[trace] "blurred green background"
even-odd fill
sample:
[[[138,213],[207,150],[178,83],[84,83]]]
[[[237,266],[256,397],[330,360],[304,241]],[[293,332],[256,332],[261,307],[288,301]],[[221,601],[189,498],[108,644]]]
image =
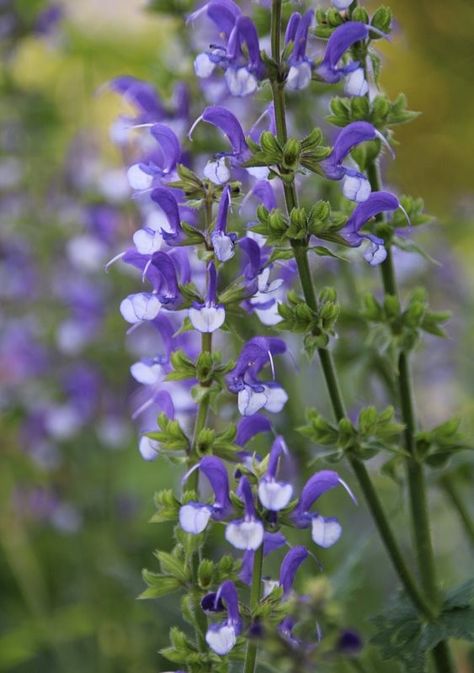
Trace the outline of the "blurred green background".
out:
[[[156,654],[165,641],[168,627],[180,619],[178,602],[139,602],[134,599],[142,591],[141,568],[152,565],[152,552],[158,537],[164,547],[172,531],[146,524],[152,512],[152,493],[174,478],[165,462],[145,463],[137,451],[134,431],[128,428],[128,440],[115,449],[105,448],[89,427],[72,440],[60,443],[64,461],[54,473],[54,483],[80,513],[82,524],[73,532],[65,532],[25,514],[14,505],[16,489],[47,488],[53,477],[25,456],[21,430],[23,407],[18,402],[5,411],[0,426],[1,447],[0,462],[0,671],[19,673],[84,673],[149,673],[170,668]],[[462,320],[453,334],[458,344],[447,344],[456,380],[439,378],[421,390],[420,408],[425,417],[458,408],[471,435],[474,400],[474,368],[472,362],[474,263],[474,128],[472,75],[474,64],[474,5],[470,0],[392,1],[398,28],[391,43],[380,46],[386,58],[382,84],[392,97],[404,90],[411,108],[424,113],[413,123],[397,130],[397,161],[388,165],[388,178],[400,191],[423,197],[436,222],[421,238],[434,257],[448,248],[451,273],[439,274],[430,282],[436,300],[462,311]],[[120,154],[108,139],[108,130],[120,107],[117,98],[99,88],[118,74],[131,74],[153,82],[166,94],[171,93],[170,73],[183,65],[173,39],[175,21],[144,11],[142,0],[72,0],[63,3],[66,14],[55,45],[35,36],[25,36],[5,61],[2,73],[1,124],[14,119],[23,124],[20,146],[24,171],[22,185],[27,200],[20,217],[5,212],[6,233],[20,229],[38,255],[40,269],[51,266],[50,246],[57,246],[57,256],[68,238],[50,198],[66,189],[62,176],[66,160],[85,146],[109,168],[122,165]],[[365,614],[375,610],[392,590],[393,575],[362,510],[355,515],[354,527],[366,530],[354,553],[349,544],[329,554],[328,567],[339,568],[340,575],[356,573],[347,608],[348,619],[358,627],[358,606],[363,596]],[[119,319],[109,318],[106,325],[107,344],[95,347],[88,357],[100,368],[109,386],[123,391],[121,402],[127,406],[129,356],[122,347],[124,329]],[[437,502],[436,542],[447,582],[470,571],[467,547],[443,500]],[[6,309],[19,318],[25,310],[38,311],[38,299],[32,296],[30,301]],[[110,275],[117,284],[112,309],[130,284],[114,273]],[[394,513],[398,502],[390,483],[380,480]],[[435,372],[443,366],[443,354],[438,351],[426,367]],[[119,232],[125,243],[134,221],[125,219]],[[93,201],[98,197],[89,186],[84,199]],[[369,578],[377,588],[370,594],[365,587]],[[83,193],[72,190],[74,199],[80,203]],[[41,378],[35,385],[41,395]],[[6,327],[5,313],[0,328]]]

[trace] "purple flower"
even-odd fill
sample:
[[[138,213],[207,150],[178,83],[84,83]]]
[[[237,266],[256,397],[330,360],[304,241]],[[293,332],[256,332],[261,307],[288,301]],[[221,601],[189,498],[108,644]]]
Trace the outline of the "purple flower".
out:
[[[342,77],[355,71],[359,66],[359,62],[354,61],[342,66],[338,65],[342,57],[349,48],[357,42],[367,39],[373,27],[361,22],[350,21],[344,23],[336,28],[328,40],[325,53],[322,61],[316,69],[316,71],[321,78],[327,82],[332,83],[336,83],[340,81]]]
[[[166,242],[171,245],[179,241],[183,234],[181,226],[181,220],[179,208],[177,200],[173,192],[169,189],[162,187],[158,187],[151,192],[151,199],[162,209],[167,221],[167,229],[162,228],[161,233]]]
[[[212,518],[218,520],[222,519],[231,511],[232,507],[229,494],[229,482],[226,468],[222,460],[214,456],[205,456],[192,470],[197,469],[206,476],[214,493],[214,503],[210,505],[197,502],[190,502],[184,505],[180,508],[179,517],[180,524],[183,530],[187,532],[195,535],[204,531],[211,517]],[[190,472],[188,472],[185,479],[189,476]]]
[[[312,74],[312,66],[311,62],[306,56],[306,50],[308,38],[308,32],[312,22],[314,14],[314,10],[309,10],[302,16],[297,12],[292,14],[288,23],[285,38],[285,43],[294,42],[293,50],[288,60],[290,66],[287,78],[287,87],[294,90],[299,90],[305,88],[310,83]]]
[[[288,451],[283,439],[280,435],[273,443],[269,458],[268,467],[266,472],[260,480],[258,488],[258,494],[260,501],[265,508],[273,512],[277,512],[287,507],[291,499],[293,493],[293,489],[292,485],[286,482],[278,481],[276,477],[279,461],[282,454]]]
[[[312,538],[315,543],[323,548],[327,548],[336,543],[340,536],[342,531],[341,525],[335,517],[327,518],[310,511],[314,503],[326,492],[338,486],[343,486],[355,502],[355,498],[347,485],[336,472],[329,470],[324,470],[314,474],[306,483],[301,493],[297,506],[292,515],[293,520],[298,527],[305,528],[311,526],[312,530]]]
[[[235,233],[227,234],[226,232],[228,212],[230,203],[230,188],[228,185],[224,190],[221,197],[217,214],[215,228],[211,235],[211,240],[214,250],[215,255],[219,261],[224,262],[230,260],[234,255],[234,249],[236,237]]]
[[[241,477],[239,485],[238,493],[244,502],[244,518],[232,521],[226,526],[225,536],[227,541],[236,548],[242,550],[255,550],[259,548],[263,541],[264,535],[264,528],[262,522],[257,519],[255,509],[252,490],[249,482],[246,477]]]
[[[192,21],[204,13],[214,23],[219,32],[219,39],[224,38],[226,44],[213,44],[208,51],[199,54],[196,58],[194,64],[196,75],[201,78],[207,78],[211,76],[217,66],[222,67],[225,71],[225,79],[230,93],[235,96],[247,96],[256,90],[259,81],[264,77],[265,69],[260,56],[260,48],[257,30],[252,20],[248,17],[242,15],[238,6],[234,3],[227,0],[216,0],[209,3],[189,17]]]
[[[371,242],[371,246],[368,252],[364,256],[367,261],[372,265],[380,264],[386,257],[386,252],[383,239],[369,233],[360,233],[360,229],[372,218],[383,212],[390,212],[399,208],[403,209],[397,197],[390,193],[381,191],[371,193],[369,197],[363,202],[357,205],[341,232],[348,244],[354,247],[359,247],[366,238]]]
[[[138,112],[138,116],[133,120],[135,124],[152,123],[162,120],[166,115],[165,110],[153,86],[146,82],[132,76],[119,76],[111,81],[109,85],[112,90],[123,96],[125,100],[136,108]]]
[[[211,649],[218,655],[223,656],[229,653],[236,644],[237,637],[240,633],[242,629],[242,622],[239,609],[238,596],[235,584],[231,581],[227,579],[218,589],[215,596],[215,604],[217,607],[221,601],[224,604],[227,612],[227,619],[220,623],[211,625],[206,634],[206,641]]]
[[[258,85],[258,81],[264,77],[265,69],[260,56],[260,48],[257,30],[252,20],[245,16],[240,16],[237,20],[229,38],[226,55],[226,66],[225,79],[230,93],[235,96],[246,96],[254,93]],[[245,44],[245,56],[242,48]]]
[[[263,382],[258,378],[258,374],[267,364],[271,364],[273,370],[273,355],[286,353],[286,343],[280,339],[273,337],[254,337],[246,343],[240,354],[235,367],[227,378],[227,384],[230,391],[238,394],[238,404],[240,413],[245,416],[250,416],[263,408],[273,413],[278,413],[282,409],[288,398],[287,394],[279,384],[274,381]]]
[[[193,124],[188,134],[190,139],[195,128],[202,121],[210,124],[221,130],[228,139],[232,147],[232,153],[230,156],[237,161],[243,161],[248,157],[249,153],[244,133],[239,121],[231,111],[221,106],[208,106]]]
[[[150,127],[150,132],[152,136],[157,143],[157,146],[146,161],[145,160],[131,165],[128,170],[127,175],[131,188],[137,190],[143,191],[151,188],[156,181],[164,178],[174,171],[181,157],[181,148],[180,143],[175,133],[167,126],[163,124],[155,124]]]
[[[202,333],[212,333],[221,327],[225,320],[225,307],[217,304],[217,293],[216,289],[217,283],[217,275],[215,266],[212,262],[208,268],[208,274],[209,278],[207,298],[205,303],[201,304],[195,303],[189,310],[189,318],[194,328]]]
[[[283,589],[284,595],[287,595],[291,590],[293,586],[295,575],[301,564],[305,561],[309,554],[308,550],[303,546],[294,546],[285,556],[281,564],[280,571],[279,584]]]
[[[370,183],[364,175],[354,169],[343,166],[343,162],[354,148],[361,143],[378,139],[382,142],[392,151],[385,137],[370,123],[363,121],[351,122],[339,133],[334,143],[331,155],[321,163],[327,178],[335,180],[344,179],[343,193],[349,199],[357,201],[363,201],[367,199],[371,191]]]

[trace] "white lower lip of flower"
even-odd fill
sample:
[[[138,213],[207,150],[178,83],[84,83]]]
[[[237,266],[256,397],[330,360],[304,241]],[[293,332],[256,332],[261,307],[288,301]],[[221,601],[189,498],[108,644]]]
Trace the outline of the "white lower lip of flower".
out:
[[[279,302],[275,301],[269,308],[263,309],[254,309],[259,319],[264,325],[271,326],[275,325],[281,322],[283,318],[278,311],[278,306]]]
[[[265,386],[265,393],[267,400],[265,406],[266,410],[272,413],[278,413],[282,410],[288,399],[288,395],[284,389],[278,386],[274,387]]]
[[[212,234],[211,238],[214,249],[216,256],[219,261],[223,262],[227,261],[233,257],[235,253],[234,244],[230,237],[222,233]]]
[[[211,516],[211,512],[210,508],[197,506],[190,504],[181,506],[179,513],[179,520],[181,528],[187,533],[198,534],[204,531],[208,523]]]
[[[227,525],[225,533],[225,537],[228,542],[237,549],[242,550],[255,550],[259,548],[263,541],[264,529],[261,522],[255,520],[245,521],[236,523],[232,522]]]
[[[206,78],[210,77],[213,72],[215,68],[215,64],[209,57],[206,53],[200,53],[195,59],[194,64],[194,68],[196,76],[200,78]]]
[[[211,649],[217,654],[223,656],[232,650],[236,643],[236,636],[235,629],[226,623],[217,629],[208,629],[206,636],[206,641]]]
[[[195,329],[203,333],[212,333],[221,327],[225,320],[225,309],[222,307],[205,306],[199,309],[193,307],[189,309],[189,317],[192,324]]]
[[[310,83],[312,74],[310,65],[306,62],[302,62],[296,66],[291,66],[288,75],[286,83],[289,89],[296,90],[300,90],[306,88]]]
[[[371,188],[370,183],[367,179],[355,176],[345,176],[343,183],[343,195],[350,200],[358,202],[362,202],[367,200],[371,193]]]
[[[257,79],[244,67],[238,69],[230,68],[227,69],[225,75],[225,79],[230,92],[232,95],[242,97],[252,94],[257,88]]]
[[[139,164],[132,164],[127,171],[127,177],[129,184],[132,189],[141,191],[146,190],[151,188],[153,181],[153,176],[145,172],[140,168]]]
[[[124,319],[128,322],[132,324],[146,320],[152,320],[157,316],[161,308],[161,304],[157,297],[150,293],[138,293],[136,294],[130,295],[123,300],[120,305],[120,311]]]
[[[230,180],[231,174],[224,157],[214,161],[209,161],[204,168],[203,172],[205,177],[215,184],[220,185],[224,184]]]
[[[368,84],[365,78],[364,72],[362,68],[359,68],[350,73],[347,76],[345,82],[344,90],[347,95],[356,96],[363,96],[367,94],[368,90]]]
[[[312,520],[312,540],[318,545],[324,548],[328,548],[337,542],[342,532],[342,528],[338,521],[334,519],[326,519],[319,515],[315,515]]]
[[[267,397],[265,392],[256,392],[247,386],[238,393],[238,408],[240,413],[244,416],[251,416],[265,406],[267,402]]]
[[[141,436],[139,444],[139,451],[143,459],[149,461],[156,459],[158,455],[159,443],[145,436]]]
[[[258,490],[258,494],[260,501],[265,508],[271,511],[279,511],[285,508],[289,504],[294,490],[290,484],[284,484],[274,481],[270,481],[262,480],[259,485]]]
[[[387,251],[383,245],[378,245],[374,242],[370,242],[368,249],[364,252],[364,259],[372,266],[376,266],[382,263],[386,259],[387,255]]]
[[[250,167],[246,169],[249,174],[259,180],[266,179],[268,178],[269,173],[269,169],[266,167]]]
[[[332,0],[332,3],[334,7],[340,10],[344,10],[348,8],[352,3],[353,0]]]
[[[140,229],[133,234],[133,242],[137,251],[141,254],[150,255],[160,250],[163,242],[162,236],[157,232],[152,230],[148,231],[144,229]]]
[[[155,385],[163,379],[163,369],[161,365],[157,364],[152,364],[150,365],[140,361],[133,364],[130,369],[131,374],[136,381],[144,385]]]

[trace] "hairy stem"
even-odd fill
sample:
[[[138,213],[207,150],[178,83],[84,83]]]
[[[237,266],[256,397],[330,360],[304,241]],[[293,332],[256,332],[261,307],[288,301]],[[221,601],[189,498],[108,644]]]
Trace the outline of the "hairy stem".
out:
[[[263,542],[255,552],[254,559],[252,581],[250,595],[250,609],[252,614],[259,604],[261,593],[263,558]],[[250,636],[247,646],[243,673],[254,673],[256,664],[257,652],[257,641]]]
[[[409,493],[413,535],[416,551],[418,568],[424,594],[435,613],[439,610],[440,598],[436,575],[435,558],[432,542],[425,474],[423,467],[416,456],[416,416],[411,371],[408,353],[401,351],[399,355],[397,379],[400,409],[405,428],[404,433],[404,443],[406,451],[409,455],[405,460]],[[399,293],[390,243],[387,243],[387,257],[381,266],[382,279],[385,295],[398,297]],[[447,643],[443,640],[433,651],[434,663],[438,673],[454,673],[454,668]],[[374,161],[368,167],[368,177],[373,191],[381,190],[381,181],[378,163]],[[379,221],[383,221],[385,216],[379,215]]]
[[[401,553],[379,498],[364,464],[353,456],[350,461],[373,518],[386,549],[397,573],[406,591],[415,606],[423,616],[429,619],[433,617],[433,611],[419,591]],[[338,421],[345,416],[346,412],[332,356],[329,350],[320,347],[318,354],[335,417]],[[309,267],[306,241],[293,241],[292,245],[294,252],[305,300],[310,308],[317,311],[317,302]],[[285,144],[287,137],[284,86],[284,82],[280,72],[277,81],[272,81],[272,88],[276,122],[277,136],[281,144]],[[273,0],[272,5],[271,37],[272,49],[272,58],[279,67],[281,63],[280,46],[281,24],[281,0]],[[288,213],[298,204],[296,189],[293,181],[289,184],[284,183],[285,200]]]

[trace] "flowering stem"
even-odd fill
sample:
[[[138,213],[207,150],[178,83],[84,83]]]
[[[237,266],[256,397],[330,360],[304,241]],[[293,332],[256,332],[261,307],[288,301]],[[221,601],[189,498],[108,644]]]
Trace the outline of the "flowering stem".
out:
[[[261,544],[259,548],[255,551],[253,568],[252,581],[250,595],[250,609],[252,616],[259,603],[261,594],[263,555],[263,544]],[[257,646],[257,642],[255,638],[250,637],[247,646],[243,673],[254,673],[256,664]]]
[[[358,458],[351,456],[350,462],[384,544],[399,577],[413,603],[422,615],[431,619],[434,615],[431,608],[419,591],[404,559],[388,521],[379,498],[364,464]],[[331,352],[324,348],[318,348],[318,354],[336,419],[339,420],[347,416]],[[306,241],[291,241],[306,303],[312,310],[317,311],[317,302],[309,266]],[[278,76],[277,81],[272,81],[272,87],[277,135],[279,141],[283,146],[287,140],[284,83]],[[280,68],[281,56],[279,51],[281,28],[281,0],[272,0],[272,9],[271,30],[272,58]],[[289,214],[298,203],[294,181],[288,183],[283,181],[286,205]]]
[[[398,361],[398,385],[401,414],[405,425],[404,438],[405,449],[410,456],[406,458],[406,466],[412,521],[413,535],[416,549],[418,568],[425,596],[436,613],[439,608],[439,591],[436,576],[435,558],[432,543],[425,477],[423,467],[416,457],[416,419],[411,371],[408,354],[401,350]],[[382,278],[385,295],[398,297],[398,289],[391,248],[387,243],[387,257],[381,266]],[[441,641],[433,651],[436,668],[439,673],[453,673],[454,669],[446,641]],[[373,192],[382,189],[378,163],[373,161],[368,168],[368,176]],[[383,221],[382,214],[378,220]]]
[[[440,482],[443,489],[447,497],[457,512],[472,547],[474,547],[474,523],[466,506],[462,498],[459,493],[455,483],[450,475],[444,475]]]

